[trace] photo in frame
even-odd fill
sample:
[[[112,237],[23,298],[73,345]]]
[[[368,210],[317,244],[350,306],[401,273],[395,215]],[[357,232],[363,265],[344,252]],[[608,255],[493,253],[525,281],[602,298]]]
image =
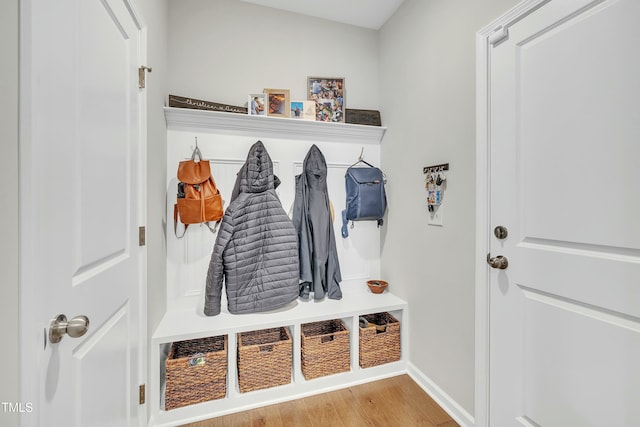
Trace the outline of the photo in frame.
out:
[[[293,100],[289,103],[291,104],[291,109],[290,118],[294,119],[309,120],[314,121],[316,116],[315,111],[315,102],[307,100]]]
[[[345,83],[344,78],[328,77],[307,77],[307,98],[315,102],[316,110],[316,121],[339,122],[345,122]]]
[[[262,91],[266,94],[266,110],[267,116],[288,118],[290,115],[290,104],[289,97],[290,91],[287,89],[276,89],[266,88]]]
[[[247,113],[250,115],[255,115],[264,116],[266,115],[267,95],[263,93],[259,93],[255,94],[249,94],[247,104]]]

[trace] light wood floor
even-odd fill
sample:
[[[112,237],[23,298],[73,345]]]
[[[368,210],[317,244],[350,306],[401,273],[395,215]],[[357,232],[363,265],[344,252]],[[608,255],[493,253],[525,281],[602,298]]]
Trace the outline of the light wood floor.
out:
[[[360,426],[405,427],[421,426],[430,427],[453,427],[459,425],[427,395],[408,375],[402,375],[340,390],[216,418],[186,425],[183,427],[253,427],[258,426],[291,427],[343,427]]]

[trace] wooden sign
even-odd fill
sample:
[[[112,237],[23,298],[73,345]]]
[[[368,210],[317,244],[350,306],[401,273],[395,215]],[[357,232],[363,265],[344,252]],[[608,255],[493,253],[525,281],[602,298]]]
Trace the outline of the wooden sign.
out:
[[[247,108],[243,107],[224,104],[201,100],[173,95],[169,95],[169,107],[186,108],[204,110],[225,112],[247,114]]]
[[[381,119],[380,112],[376,110],[350,109],[346,108],[346,123],[356,124],[377,126],[381,126]]]

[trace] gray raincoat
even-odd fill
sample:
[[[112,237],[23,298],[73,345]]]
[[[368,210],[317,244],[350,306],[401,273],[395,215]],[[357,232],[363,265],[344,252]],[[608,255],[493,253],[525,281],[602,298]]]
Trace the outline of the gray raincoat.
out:
[[[314,292],[314,299],[321,299],[327,296],[331,299],[342,299],[342,293],[340,288],[341,276],[332,221],[326,180],[327,176],[327,168],[325,158],[317,146],[313,145],[305,157],[302,174],[296,176],[296,190],[293,213],[293,223],[298,233],[299,245],[300,277],[300,296],[304,298],[308,297],[310,292]]]
[[[259,312],[279,308],[295,300],[298,295],[299,274],[297,233],[291,221],[284,210],[274,188],[273,164],[262,142],[258,141],[251,147],[246,162],[237,177],[238,191],[225,212],[214,247],[207,275],[204,312],[208,316],[219,315],[221,308],[221,292],[224,278],[227,295],[229,312],[234,314]]]

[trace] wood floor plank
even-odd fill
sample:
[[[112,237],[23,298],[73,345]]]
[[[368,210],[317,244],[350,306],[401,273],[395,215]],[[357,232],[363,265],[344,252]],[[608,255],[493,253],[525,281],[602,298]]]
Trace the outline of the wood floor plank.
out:
[[[359,405],[353,392],[352,388],[347,388],[330,393],[332,398],[334,407],[340,416],[344,425],[347,426],[360,426],[364,427],[371,426],[375,426],[375,423],[370,419],[366,409]]]
[[[225,422],[225,417],[218,417],[216,418],[215,418],[203,421],[196,422],[189,424],[188,424],[184,426],[195,427],[229,427],[229,426],[228,422]]]
[[[278,408],[281,419],[284,427],[307,426],[312,426],[312,421],[306,409],[306,406],[302,399],[292,401],[286,402],[274,406]]]
[[[333,395],[330,393],[325,393],[316,395],[303,398],[304,404],[306,405],[307,411],[312,422],[312,426],[326,426],[345,427],[340,416],[333,405]]]
[[[390,426],[398,425],[392,414],[389,413],[387,401],[380,391],[381,386],[378,381],[370,383],[367,383],[356,387],[352,387],[351,389],[356,399],[357,404],[363,408],[369,418],[375,426]]]
[[[254,427],[258,426],[275,427],[372,427],[458,427],[457,423],[406,374],[394,377],[283,403],[259,408],[195,423],[187,424],[182,427]]]
[[[249,411],[242,412],[241,413],[228,415],[224,417],[228,427],[251,427],[251,415]]]
[[[427,394],[422,395],[423,401],[417,402],[413,402],[406,397],[408,397],[406,387],[401,383],[396,382],[394,378],[376,382],[376,389],[380,399],[384,399],[388,408],[387,410],[392,419],[392,426],[418,426],[433,427],[433,422],[422,409],[423,403],[431,401]],[[413,384],[408,376],[404,376]]]
[[[281,419],[280,412],[276,404],[264,407],[254,409],[250,411],[251,417],[251,427],[284,427]]]
[[[402,401],[411,408],[410,412],[422,420],[427,420],[432,425],[439,426],[446,422],[453,422],[452,426],[458,426],[445,411],[419,386],[407,375],[392,377],[390,381],[397,385]]]

